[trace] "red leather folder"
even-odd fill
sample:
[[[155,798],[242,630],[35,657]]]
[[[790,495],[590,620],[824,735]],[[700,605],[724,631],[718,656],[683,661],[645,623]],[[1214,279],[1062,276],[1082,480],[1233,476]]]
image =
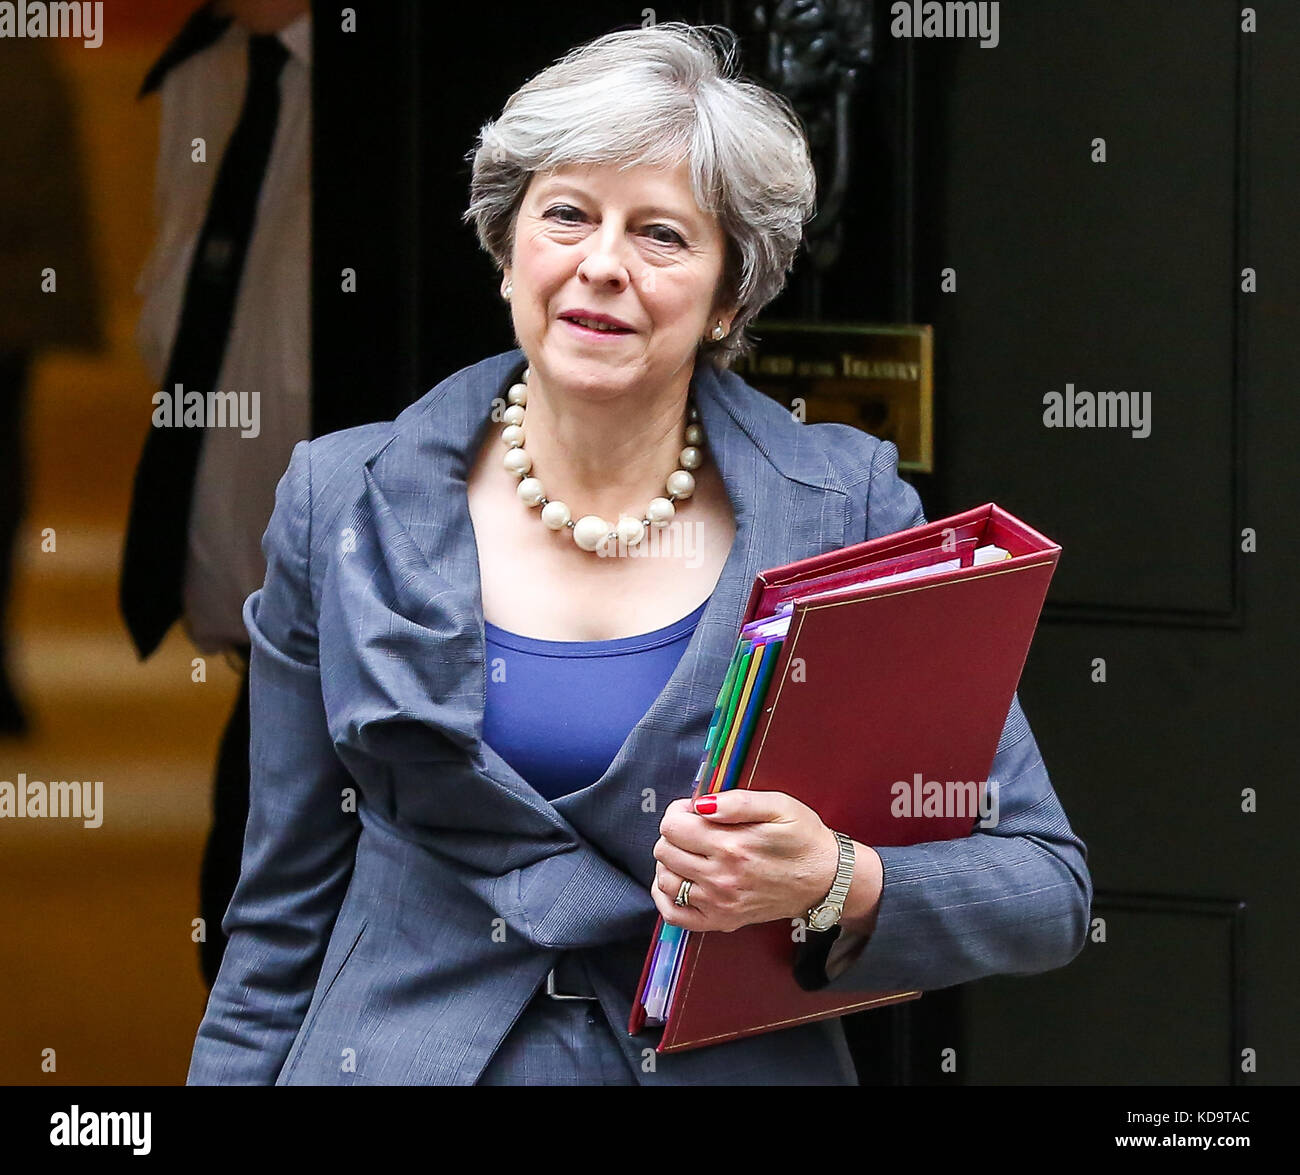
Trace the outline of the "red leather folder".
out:
[[[742,623],[770,614],[782,603],[795,600],[789,629],[736,786],[788,792],[815,809],[827,825],[866,845],[905,845],[970,835],[980,813],[958,812],[957,789],[941,814],[903,813],[895,783],[986,782],[1061,548],[993,503],[954,516],[758,574]],[[920,991],[805,992],[793,978],[794,934],[791,921],[778,920],[724,932],[691,932],[657,1050],[667,1054],[919,997]],[[662,920],[651,941],[627,1029],[634,1035],[646,1024],[642,998]],[[960,558],[963,566],[873,586],[870,577]],[[1004,548],[1012,555],[994,564],[974,565],[973,550],[986,544]]]

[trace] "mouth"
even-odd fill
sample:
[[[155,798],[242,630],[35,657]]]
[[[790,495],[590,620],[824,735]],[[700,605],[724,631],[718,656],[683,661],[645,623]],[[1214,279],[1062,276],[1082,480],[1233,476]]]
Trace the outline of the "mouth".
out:
[[[560,319],[582,336],[611,338],[636,333],[633,329],[605,316],[590,316],[571,314],[563,314]]]

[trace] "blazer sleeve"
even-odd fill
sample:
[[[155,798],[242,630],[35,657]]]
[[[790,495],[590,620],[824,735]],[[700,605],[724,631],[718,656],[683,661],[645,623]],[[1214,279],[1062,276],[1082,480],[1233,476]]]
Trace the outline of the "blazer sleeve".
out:
[[[1065,965],[1084,947],[1093,893],[1085,846],[1068,824],[1016,694],[1013,698],[989,774],[998,789],[998,823],[959,839],[906,846],[874,846],[883,863],[883,885],[875,927],[869,936],[843,934],[838,927],[826,933],[810,932],[795,954],[795,976],[805,990],[856,991],[933,990],[996,974],[1030,974]],[[896,447],[884,441],[875,449],[867,499],[867,539],[925,522],[916,491],[898,476]]]
[[[274,510],[261,544],[268,565],[264,585],[245,600],[243,615],[250,638],[250,795],[240,878],[221,926],[230,938],[195,1041],[187,1084],[274,1084],[309,1007],[328,942],[352,873],[360,821],[344,808],[342,791],[353,783],[335,752],[322,702],[314,607],[310,585],[311,485],[309,441],[299,441],[277,487]]]

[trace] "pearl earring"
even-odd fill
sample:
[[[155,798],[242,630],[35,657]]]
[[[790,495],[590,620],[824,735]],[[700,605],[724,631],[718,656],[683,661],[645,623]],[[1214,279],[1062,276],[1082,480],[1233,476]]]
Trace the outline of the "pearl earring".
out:
[[[720,341],[727,333],[720,319],[711,332],[711,338],[715,341]]]
[[[513,287],[512,281],[508,281],[503,291],[503,296],[505,300],[509,301],[512,293]]]

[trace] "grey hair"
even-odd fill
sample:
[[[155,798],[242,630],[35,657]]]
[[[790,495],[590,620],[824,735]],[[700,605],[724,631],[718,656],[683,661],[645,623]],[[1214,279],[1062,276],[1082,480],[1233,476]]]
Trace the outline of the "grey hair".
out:
[[[744,326],[781,292],[815,208],[816,182],[807,140],[796,113],[784,97],[736,75],[736,36],[723,26],[693,26],[680,22],[611,32],[573,50],[524,84],[507,102],[499,118],[484,124],[468,157],[472,162],[471,199],[463,219],[474,223],[479,242],[500,269],[510,264],[515,220],[531,175],[565,166],[607,163],[672,167],[688,160],[693,196],[702,211],[716,215],[727,242],[721,292],[738,309],[726,337],[702,342],[697,356],[724,368],[753,348]]]

